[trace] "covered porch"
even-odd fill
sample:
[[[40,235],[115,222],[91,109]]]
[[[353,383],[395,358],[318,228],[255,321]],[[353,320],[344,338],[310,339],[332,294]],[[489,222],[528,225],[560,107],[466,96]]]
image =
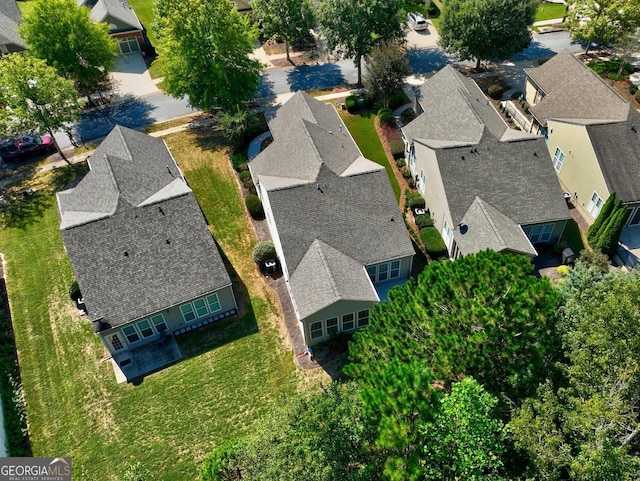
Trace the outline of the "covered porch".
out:
[[[135,379],[150,374],[159,370],[182,359],[182,354],[174,336],[168,334],[167,336],[128,350],[114,354],[111,359],[112,364],[116,378],[118,383],[130,382]]]
[[[375,289],[378,297],[381,302],[388,300],[388,292],[394,287],[404,285],[408,279],[404,278],[402,279],[398,279],[382,283],[374,284]]]
[[[633,226],[628,226],[623,229],[619,239],[620,245],[617,252],[618,256],[625,267],[632,269],[640,265],[640,225],[635,225]]]

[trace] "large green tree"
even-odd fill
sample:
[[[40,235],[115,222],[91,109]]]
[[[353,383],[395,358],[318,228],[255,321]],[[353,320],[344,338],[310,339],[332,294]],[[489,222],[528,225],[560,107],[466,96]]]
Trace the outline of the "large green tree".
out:
[[[71,81],[59,76],[56,69],[46,64],[44,60],[17,54],[11,54],[0,58],[0,134],[12,135],[19,131],[26,130],[46,131],[51,136],[58,151],[64,160],[68,160],[57,144],[53,132],[79,120],[78,95]]]
[[[385,109],[389,107],[389,98],[402,87],[405,79],[410,73],[410,66],[408,61],[404,52],[395,41],[388,42],[384,41],[376,45],[366,57],[366,72],[364,76],[364,84],[374,96],[382,98]]]
[[[479,68],[481,60],[499,59],[504,60],[517,53],[529,46],[531,39],[531,34],[528,27],[534,22],[538,0],[447,0],[444,4],[440,24],[440,44],[445,51],[456,54],[463,60],[476,60],[476,68]]]
[[[383,40],[391,40],[403,38],[403,33],[399,15],[399,0],[323,0],[319,3],[318,12],[318,18],[321,32],[326,39],[328,49],[338,57],[353,58],[358,70],[358,85],[362,84],[362,60],[371,50],[376,43]]]
[[[339,384],[333,383],[321,392],[311,396],[295,395],[273,407],[252,429],[250,434],[241,439],[224,444],[213,452],[205,461],[200,473],[200,481],[217,481],[241,479],[245,481],[297,481],[302,480],[339,481],[379,479],[374,461],[367,449],[373,439],[373,433],[364,419],[360,394],[354,383]]]
[[[56,69],[60,75],[74,81],[76,87],[81,94],[90,94],[104,81],[114,64],[114,58],[118,51],[115,41],[110,38],[107,24],[93,22],[89,16],[90,10],[86,7],[79,7],[75,0],[36,0],[31,2],[32,6],[25,11],[23,22],[19,28],[19,33],[28,45],[28,54],[44,60]]]
[[[160,65],[165,78],[161,86],[166,92],[181,98],[187,95],[191,105],[203,110],[210,110],[218,107],[229,110],[240,105],[255,93],[259,82],[260,62],[250,57],[257,34],[257,29],[251,26],[249,17],[241,15],[228,0],[156,0],[155,19],[159,39]]]
[[[359,383],[362,389],[365,409],[378,428],[378,443],[389,449],[388,463],[407,480],[422,464],[417,426],[429,420],[433,409],[432,389],[434,384],[448,385],[471,375],[493,395],[501,397],[503,407],[510,402],[518,404],[535,390],[539,383],[552,373],[558,350],[556,323],[560,294],[547,280],[534,277],[529,259],[521,256],[485,251],[454,260],[430,263],[416,280],[389,291],[389,302],[377,304],[372,310],[369,326],[355,334],[345,372]]]
[[[263,33],[266,37],[272,37],[284,41],[286,50],[287,60],[291,61],[289,51],[290,43],[308,34],[314,23],[314,18],[313,9],[309,0],[252,0],[252,7],[253,13],[261,25]]]
[[[637,354],[640,349],[640,335],[637,327],[640,322],[637,300],[640,295],[640,278],[636,273],[600,274],[594,269],[579,266],[563,280],[562,290],[566,298],[564,310],[567,320],[563,338],[564,349],[567,359],[565,364],[566,380],[558,385],[547,383],[540,386],[536,397],[526,402],[513,418],[511,428],[517,446],[529,454],[538,479],[556,480],[569,478],[578,481],[635,480],[640,467],[640,461],[636,454],[640,448],[640,364]]]
[[[569,26],[572,39],[587,42],[586,54],[594,42],[605,47],[614,42],[620,41],[626,36],[635,32],[640,26],[640,0],[568,0],[568,5],[566,21]]]

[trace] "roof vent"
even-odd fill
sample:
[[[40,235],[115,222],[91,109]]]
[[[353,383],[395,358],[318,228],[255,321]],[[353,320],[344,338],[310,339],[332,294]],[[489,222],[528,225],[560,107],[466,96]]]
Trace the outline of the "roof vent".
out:
[[[128,251],[125,251],[124,253],[124,257],[129,257],[129,255]]]
[[[533,155],[536,157],[538,157],[537,151],[534,151]]]
[[[323,191],[319,183],[317,183],[316,186],[317,190],[319,190],[322,194],[323,192]]]
[[[631,129],[634,133],[637,133],[637,129],[635,124],[632,124]]]
[[[173,175],[169,165],[167,163],[166,167],[168,172],[172,177]]]
[[[465,156],[463,154],[461,157],[461,160],[465,160]]]
[[[167,239],[166,242],[167,245],[170,245],[171,244],[171,240],[169,239]]]
[[[160,214],[164,216],[165,214],[164,209],[163,211],[162,207],[159,207],[159,210]]]

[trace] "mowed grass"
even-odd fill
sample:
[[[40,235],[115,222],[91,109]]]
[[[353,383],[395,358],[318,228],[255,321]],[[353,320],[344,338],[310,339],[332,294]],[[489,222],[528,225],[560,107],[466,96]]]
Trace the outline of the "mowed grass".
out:
[[[400,188],[392,168],[388,161],[387,157],[374,126],[374,120],[375,116],[371,113],[367,113],[356,115],[352,115],[340,112],[341,117],[364,156],[368,159],[384,167],[385,167],[390,182],[397,201],[400,199]]]
[[[129,5],[132,7],[146,31],[150,41],[155,47],[157,44],[157,37],[154,28],[154,4],[153,0],[128,0]]]
[[[540,21],[544,21],[554,19],[563,18],[566,9],[566,5],[559,3],[540,3],[537,8],[535,19],[536,22]]]
[[[139,462],[158,480],[195,480],[202,461],[219,443],[246,432],[270,404],[300,388],[309,378],[295,369],[291,352],[282,333],[275,297],[257,273],[251,260],[251,250],[256,239],[245,213],[224,146],[213,136],[203,137],[191,132],[182,132],[165,138],[196,195],[231,271],[239,302],[246,306],[245,314],[178,339],[185,358],[181,362],[149,376],[137,385],[116,383],[110,362],[99,361],[106,352],[89,323],[78,315],[68,296],[73,273],[59,234],[54,191],[65,185],[72,173],[71,168],[58,169],[39,182],[54,185],[51,191],[40,190],[26,205],[13,207],[4,214],[5,226],[0,232],[0,249],[6,260],[8,290],[29,421],[29,432],[34,456],[72,456],[74,465],[74,480],[121,480],[126,467]]]

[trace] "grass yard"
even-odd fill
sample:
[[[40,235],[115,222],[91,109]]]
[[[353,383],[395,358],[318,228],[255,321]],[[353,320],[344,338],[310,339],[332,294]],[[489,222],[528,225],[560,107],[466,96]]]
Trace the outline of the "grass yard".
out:
[[[153,0],[128,0],[129,5],[133,8],[140,21],[145,28],[150,41],[155,47],[157,44],[157,39],[154,28],[154,4]]]
[[[537,8],[535,19],[535,22],[541,21],[545,21],[555,19],[559,19],[563,18],[566,9],[566,5],[559,3],[540,3]]]
[[[391,165],[390,165],[374,126],[374,114],[370,112],[357,115],[352,115],[339,111],[344,122],[365,158],[385,167],[388,176],[397,201],[400,199],[400,188]]]
[[[64,187],[75,171],[70,167],[39,175],[40,183],[54,185],[49,191],[43,188],[26,201],[3,212],[4,227],[0,232],[0,250],[6,258],[8,291],[30,427],[29,433],[34,456],[72,456],[74,465],[74,480],[120,480],[127,467],[139,462],[154,475],[155,480],[195,480],[202,461],[218,443],[247,431],[269,404],[298,389],[315,385],[323,373],[304,375],[295,369],[290,349],[283,338],[275,297],[257,273],[250,256],[256,238],[244,209],[224,145],[213,135],[199,136],[192,132],[180,132],[165,139],[196,195],[226,260],[233,267],[230,271],[240,304],[245,303],[246,311],[242,317],[230,319],[178,339],[185,359],[179,363],[147,377],[139,385],[116,384],[111,364],[99,361],[106,351],[85,319],[79,317],[67,294],[74,275],[60,238],[54,191]]]

